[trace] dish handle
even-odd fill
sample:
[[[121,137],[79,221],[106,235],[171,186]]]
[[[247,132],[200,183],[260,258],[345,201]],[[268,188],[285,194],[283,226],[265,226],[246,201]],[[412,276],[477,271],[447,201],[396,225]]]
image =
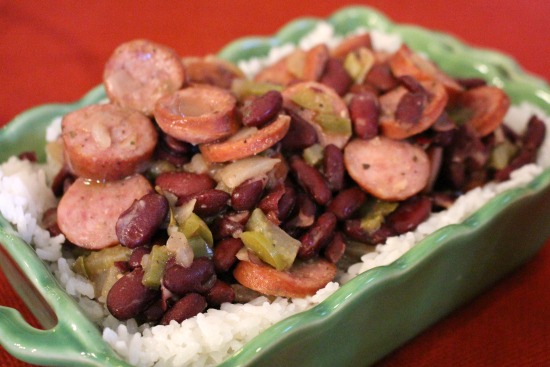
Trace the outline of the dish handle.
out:
[[[0,267],[13,287],[44,329],[35,328],[26,321],[18,310],[5,306],[0,306],[0,343],[8,353],[26,362],[39,365],[62,366],[111,367],[130,367],[130,365],[121,360],[102,338],[99,328],[89,320],[72,297],[66,293],[46,266],[37,256],[33,248],[22,240],[0,214]]]

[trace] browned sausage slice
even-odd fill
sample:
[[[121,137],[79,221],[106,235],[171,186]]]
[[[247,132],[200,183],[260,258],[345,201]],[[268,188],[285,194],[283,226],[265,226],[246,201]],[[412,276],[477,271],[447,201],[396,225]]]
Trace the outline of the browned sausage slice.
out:
[[[162,45],[145,40],[135,40],[123,44],[116,48],[105,66],[103,79],[106,92],[110,100],[122,106],[134,108],[148,115],[152,114],[155,103],[161,97],[180,89],[185,79],[184,67],[178,54],[172,49]]]
[[[234,270],[233,273],[238,282],[246,287],[254,290],[266,295],[278,296],[292,298],[301,298],[315,294],[320,289],[334,279],[337,269],[335,265],[321,258],[302,262],[297,262],[287,271],[279,271],[268,265],[258,265],[254,263],[246,261],[240,261]]]
[[[351,122],[348,109],[344,100],[331,88],[317,82],[310,81],[293,84],[283,91],[283,105],[286,109],[291,111],[310,124],[316,131],[319,142],[323,147],[332,144],[341,149],[342,149],[351,136],[352,132]]]
[[[446,74],[430,61],[413,52],[408,46],[402,44],[401,48],[390,57],[389,61],[392,72],[397,78],[408,74],[418,80],[436,80],[444,86],[448,94],[452,97],[463,90],[462,86],[449,76]]]
[[[397,87],[380,97],[381,114],[380,119],[380,128],[384,136],[394,139],[403,139],[419,133],[426,130],[433,125],[444,110],[448,100],[448,95],[441,83],[433,81],[420,82],[427,92],[427,97],[425,102],[420,106],[421,110],[421,114],[416,122],[402,121],[396,113],[403,98],[407,93],[406,87],[401,86]]]
[[[472,126],[479,137],[486,136],[495,130],[503,121],[503,119],[508,110],[510,103],[509,98],[504,91],[499,88],[492,86],[482,86],[465,91],[458,96],[457,102],[458,107],[464,109],[469,112],[469,117],[466,122]]]
[[[203,84],[208,84],[220,87],[226,89],[230,89],[234,79],[244,78],[243,72],[235,65],[228,61],[210,55],[202,58],[196,57],[186,57],[182,59],[186,73],[186,80],[188,84],[194,84],[198,83]]]
[[[354,139],[346,147],[344,153],[344,163],[349,174],[360,187],[377,198],[384,200],[403,200],[419,192],[426,186],[430,173],[430,163],[427,154],[419,147],[405,141],[398,141],[383,137],[378,137],[368,140]]]
[[[331,51],[331,55],[337,58],[344,59],[349,53],[357,50],[363,47],[368,49],[372,49],[372,41],[369,33],[364,33],[356,35],[347,37],[338,45]]]
[[[177,139],[194,144],[212,142],[230,136],[238,130],[238,123],[235,116],[236,106],[236,99],[228,90],[205,84],[199,84],[178,91],[159,100],[155,106],[154,115],[159,127],[167,134]]]
[[[103,183],[92,182],[79,178],[71,185],[61,200],[57,210],[59,227],[68,240],[78,246],[94,250],[104,248],[118,243],[115,226],[120,214],[130,207],[134,200],[137,200],[152,190],[149,181],[141,175],[137,174],[122,180]]]
[[[273,122],[258,130],[249,130],[253,133],[242,136],[237,134],[224,141],[217,143],[205,144],[201,144],[199,148],[204,158],[211,162],[225,162],[245,158],[257,154],[266,150],[282,140],[288,131],[290,124],[290,117],[281,113]],[[256,129],[254,128],[246,128],[249,129]]]
[[[143,171],[152,155],[157,142],[157,132],[151,120],[140,112],[129,108],[124,108],[111,104],[101,104],[88,106],[65,115],[62,121],[62,136],[66,161],[71,171],[77,176],[97,180],[117,180],[138,172]]]

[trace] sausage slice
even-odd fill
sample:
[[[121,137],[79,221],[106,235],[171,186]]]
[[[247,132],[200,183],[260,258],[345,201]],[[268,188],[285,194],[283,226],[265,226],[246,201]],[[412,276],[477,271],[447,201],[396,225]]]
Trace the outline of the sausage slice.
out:
[[[168,135],[180,140],[195,144],[212,142],[230,136],[238,130],[238,123],[235,115],[237,99],[227,90],[206,84],[199,84],[181,90],[160,99],[155,106],[154,115],[159,127]]]
[[[142,112],[147,115],[151,115],[155,104],[158,99],[181,88],[185,79],[184,67],[178,54],[170,48],[147,40],[135,40],[123,44],[116,48],[105,66],[103,78],[104,85],[107,95],[111,101],[122,106],[133,108]]]
[[[147,179],[141,175],[137,174],[122,180],[102,183],[88,181],[79,177],[69,188],[61,199],[57,211],[59,227],[68,240],[78,246],[93,250],[101,249],[118,243],[115,227],[117,221],[122,212],[129,208],[133,202],[151,191],[152,187]]]
[[[405,141],[399,141],[380,136],[369,140],[356,139],[349,142],[344,151],[344,161],[347,171],[354,181],[364,190],[381,200],[400,201],[412,196],[421,191],[427,184],[430,173],[430,161],[423,149]]]
[[[251,134],[236,134],[228,139],[219,143],[203,144],[198,146],[204,158],[210,162],[227,162],[232,160],[236,160],[252,156],[266,150],[274,145],[281,140],[287,134],[290,124],[290,118],[288,115],[280,114],[274,121],[260,129],[250,128]]]
[[[324,147],[330,144],[342,149],[349,139],[352,133],[351,122],[348,108],[344,100],[331,88],[320,83],[311,81],[293,84],[283,90],[283,104],[284,108],[297,115],[312,126],[316,131],[319,143]]]
[[[435,123],[444,110],[448,100],[448,95],[441,83],[432,81],[426,81],[420,83],[426,91],[426,99],[420,105],[420,115],[416,121],[412,121],[404,120],[397,112],[403,100],[407,95],[411,95],[404,86],[397,87],[380,97],[381,116],[380,117],[380,128],[383,135],[393,139],[403,139],[419,133],[426,130]]]
[[[479,137],[484,137],[492,132],[502,123],[510,105],[510,99],[502,89],[492,86],[481,86],[476,88],[470,89],[459,95],[457,99],[457,104],[459,109],[463,109],[469,112],[469,117],[465,122],[473,127]]]
[[[73,173],[78,176],[96,180],[118,180],[134,173],[141,172],[146,168],[147,162],[152,156],[158,139],[158,135],[152,121],[139,111],[110,104],[88,106],[65,115],[62,121],[62,136],[66,162]]]
[[[246,261],[240,261],[234,270],[233,273],[238,282],[246,287],[254,290],[266,295],[278,296],[292,298],[302,298],[314,294],[335,278],[337,268],[334,264],[321,258],[316,259],[302,262],[296,262],[288,271],[279,271],[270,266],[261,264],[260,265]]]

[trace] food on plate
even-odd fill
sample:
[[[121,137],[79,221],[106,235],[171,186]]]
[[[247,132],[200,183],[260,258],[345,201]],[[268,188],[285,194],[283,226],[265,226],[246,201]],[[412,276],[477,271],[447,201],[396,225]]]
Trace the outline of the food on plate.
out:
[[[332,51],[323,42],[306,51],[299,48],[247,81],[237,66],[211,58],[178,59],[169,48],[142,39],[119,46],[107,64],[103,78],[110,102],[81,108],[62,117],[62,148],[66,154],[61,176],[69,172],[75,179],[62,193],[57,212],[58,227],[72,245],[89,251],[76,258],[80,274],[90,279],[112,315],[121,320],[135,318],[154,323],[180,322],[224,301],[233,302],[242,286],[266,296],[309,297],[335,279],[340,259],[346,255],[346,243],[356,241],[373,246],[391,237],[414,229],[434,211],[448,206],[459,194],[497,178],[520,151],[539,147],[522,145],[520,136],[511,136],[502,123],[510,103],[502,89],[480,83],[472,87],[462,85],[403,44],[394,54],[373,50],[368,34],[348,38]],[[108,254],[114,245],[129,249],[123,261]],[[101,271],[91,267],[91,255],[104,258]],[[193,77],[183,81],[186,68],[191,68]],[[223,287],[224,298],[211,294]],[[234,249],[222,244],[231,239]],[[379,75],[379,68],[386,70],[383,79]]]
[[[444,211],[465,194],[490,182],[509,179],[511,171],[535,161],[545,136],[546,124],[534,114],[521,133],[503,123],[511,102],[504,91],[481,80],[456,80],[404,44],[392,50],[375,48],[370,33],[361,33],[342,40],[338,45],[319,43],[308,49],[297,48],[251,77],[237,66],[215,57],[182,58],[169,48],[146,40],[130,41],[116,49],[106,66],[103,80],[109,101],[82,108],[63,116],[61,138],[50,144],[49,149],[64,152],[56,156],[61,167],[51,185],[59,200],[56,208],[48,210],[43,222],[53,236],[61,232],[65,237],[64,251],[73,271],[93,286],[90,294],[114,318],[143,331],[154,325],[176,325],[199,314],[264,297],[272,302],[278,297],[310,299],[354,271],[352,266],[391,238],[414,230],[434,213]],[[104,338],[114,344],[112,332],[105,331]]]

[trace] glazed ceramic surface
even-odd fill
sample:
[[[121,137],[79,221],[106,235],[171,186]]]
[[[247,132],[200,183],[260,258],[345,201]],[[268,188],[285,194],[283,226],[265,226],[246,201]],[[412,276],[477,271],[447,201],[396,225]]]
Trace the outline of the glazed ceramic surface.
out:
[[[550,207],[540,203],[550,202],[550,168],[526,187],[505,192],[496,197],[461,224],[442,228],[425,239],[391,265],[372,269],[356,277],[315,308],[281,321],[258,336],[222,365],[227,366],[323,366],[362,365],[373,363],[491,285],[503,276],[533,256],[550,234]],[[23,242],[4,219],[0,217],[0,264],[9,279],[46,330],[37,330],[26,324],[17,311],[0,306],[0,342],[13,356],[32,363],[59,366],[127,366],[102,340],[100,331],[87,319],[71,297],[64,292],[30,246]],[[345,34],[359,27],[400,34],[411,48],[424,52],[450,74],[459,77],[481,77],[505,89],[515,103],[527,100],[550,115],[550,88],[546,83],[523,72],[510,58],[495,52],[471,48],[447,35],[428,31],[418,27],[394,24],[380,13],[366,7],[349,7],[341,10],[328,19],[338,34]],[[23,113],[0,131],[0,162],[25,150],[35,150],[43,160],[45,129],[52,119],[74,109],[99,101],[105,97],[103,88],[98,86],[77,103],[41,106]],[[290,42],[294,43],[314,28],[321,19],[303,18],[291,22],[271,38],[248,38],[235,41],[222,50],[219,56],[234,61],[266,55],[270,48]]]

